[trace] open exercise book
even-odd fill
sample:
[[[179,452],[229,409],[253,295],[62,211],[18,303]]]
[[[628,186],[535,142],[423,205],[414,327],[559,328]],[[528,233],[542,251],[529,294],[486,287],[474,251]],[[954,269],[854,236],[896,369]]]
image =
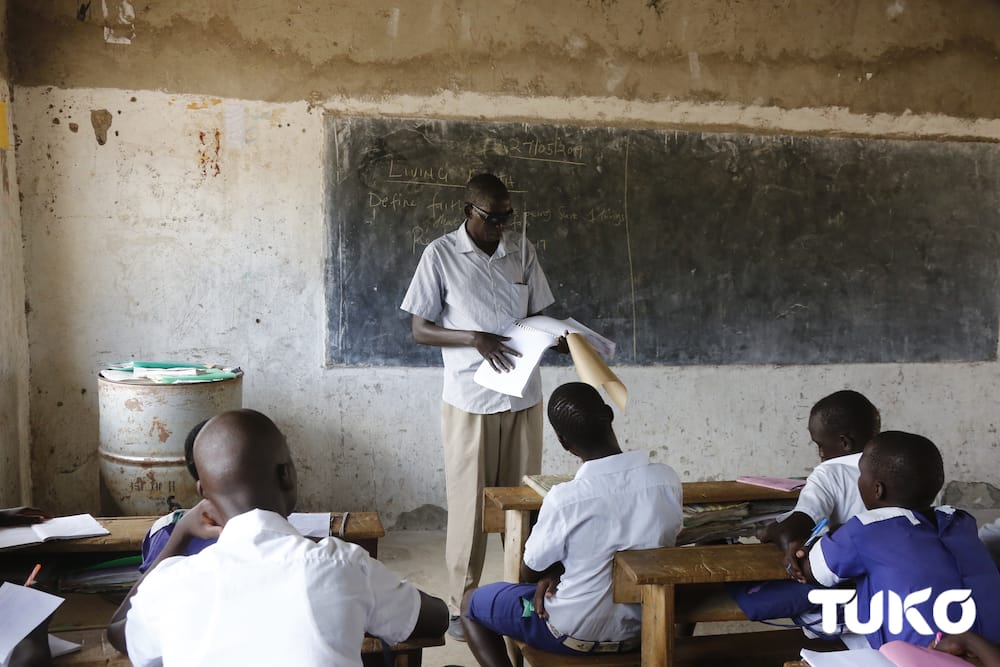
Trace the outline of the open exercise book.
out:
[[[67,539],[91,537],[110,534],[108,530],[89,514],[79,514],[70,516],[56,517],[38,524],[26,526],[0,528],[0,549],[39,543],[56,539]]]
[[[819,652],[806,649],[801,650],[801,657],[812,667],[956,667],[963,666],[968,667],[970,663],[958,657],[939,651],[917,646],[898,640],[883,644],[879,650],[866,648],[843,651]]]
[[[0,626],[0,666],[6,666],[15,646],[59,607],[65,599],[35,589],[5,582],[0,587]],[[49,635],[49,643],[52,656],[56,657],[79,649],[80,645]]]
[[[571,318],[560,320],[545,316],[532,316],[514,322],[501,334],[510,338],[506,345],[522,354],[520,358],[512,358],[514,369],[507,372],[495,372],[487,361],[483,361],[473,378],[478,384],[501,393],[521,397],[534,369],[538,366],[546,349],[554,345],[558,337],[565,335],[572,359],[581,380],[596,387],[604,387],[611,399],[624,411],[627,400],[627,389],[602,359],[613,357],[615,350],[614,343]]]

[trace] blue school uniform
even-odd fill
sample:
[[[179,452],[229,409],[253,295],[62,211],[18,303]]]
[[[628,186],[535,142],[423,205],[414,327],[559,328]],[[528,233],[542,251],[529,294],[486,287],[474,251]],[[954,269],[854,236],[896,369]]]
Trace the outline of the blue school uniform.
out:
[[[933,604],[941,592],[952,589],[971,589],[976,608],[976,620],[971,629],[992,642],[1000,642],[1000,575],[987,550],[978,538],[976,522],[968,513],[948,506],[935,508],[936,526],[925,517],[908,509],[889,507],[866,511],[851,519],[833,534],[819,540],[809,555],[814,578],[825,586],[832,586],[846,579],[856,579],[860,621],[868,621],[871,599],[879,591],[892,591],[902,599],[911,593],[931,587],[930,599],[912,606],[930,626],[931,635],[921,634],[904,614],[901,633],[891,633],[888,626],[887,594],[883,596],[883,622],[882,627],[866,636],[873,649],[896,639],[919,645],[927,645],[939,629],[934,622]],[[961,616],[958,605],[950,605],[949,618],[953,623]]]
[[[139,567],[139,572],[146,572],[166,545],[176,525],[186,510],[175,510],[175,511],[158,519],[151,527],[144,538],[141,549],[143,561]],[[193,537],[189,542],[184,554],[188,556],[196,554],[216,542],[216,539],[205,539]]]

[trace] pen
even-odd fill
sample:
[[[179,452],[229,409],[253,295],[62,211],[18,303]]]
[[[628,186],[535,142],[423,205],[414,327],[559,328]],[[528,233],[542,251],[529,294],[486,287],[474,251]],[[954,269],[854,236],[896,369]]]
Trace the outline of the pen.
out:
[[[33,585],[35,578],[40,570],[41,564],[37,563],[30,574],[24,585],[26,587],[30,587]]]
[[[821,536],[828,523],[828,519],[823,517],[816,525],[809,537],[804,544],[802,548],[807,548],[813,545]]]
[[[935,649],[940,642],[943,636],[941,631],[937,631],[934,641],[930,644],[929,649]]]

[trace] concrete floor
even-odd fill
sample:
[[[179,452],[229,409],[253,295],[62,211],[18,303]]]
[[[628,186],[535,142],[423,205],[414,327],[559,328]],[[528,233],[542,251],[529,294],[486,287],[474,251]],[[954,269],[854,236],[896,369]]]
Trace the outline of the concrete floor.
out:
[[[445,531],[409,531],[392,531],[379,541],[379,560],[426,593],[446,598],[446,572],[444,561]],[[424,667],[442,667],[449,665],[472,667],[477,664],[466,644],[447,637],[445,646],[425,650],[423,660]],[[502,547],[498,535],[490,534],[482,582],[487,583],[501,580],[503,557]]]

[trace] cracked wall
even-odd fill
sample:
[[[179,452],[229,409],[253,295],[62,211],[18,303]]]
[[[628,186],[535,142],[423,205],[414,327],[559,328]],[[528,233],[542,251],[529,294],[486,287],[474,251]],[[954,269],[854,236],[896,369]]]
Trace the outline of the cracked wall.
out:
[[[441,519],[433,507],[445,505],[438,427],[441,369],[324,367],[324,114],[460,117],[539,122],[933,139],[947,137],[1000,142],[999,5],[969,2],[888,2],[798,3],[557,1],[546,4],[510,2],[279,2],[132,4],[115,0],[77,17],[80,3],[13,1],[11,19],[19,187],[23,193],[24,265],[30,308],[32,462],[37,502],[60,511],[98,511],[96,370],[123,358],[187,358],[238,364],[245,369],[244,404],[271,414],[288,435],[298,464],[303,509],[379,510],[386,525],[425,525]],[[802,475],[817,462],[804,426],[815,399],[844,386],[860,389],[882,409],[884,427],[922,431],[943,447],[949,479],[998,483],[995,396],[1000,380],[997,362],[983,363],[619,368],[633,402],[615,421],[625,447],[648,447],[688,480],[731,478],[740,474]],[[574,464],[546,429],[545,471],[571,470]],[[544,369],[547,391],[572,377],[566,369]]]

